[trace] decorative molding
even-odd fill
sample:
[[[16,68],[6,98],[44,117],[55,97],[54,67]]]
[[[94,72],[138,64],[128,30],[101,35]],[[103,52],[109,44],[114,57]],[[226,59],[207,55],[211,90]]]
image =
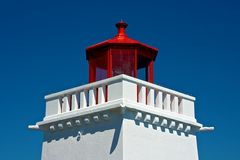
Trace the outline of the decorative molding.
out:
[[[110,103],[104,104],[100,107],[98,106],[89,108],[85,108],[82,110],[76,110],[72,112],[67,112],[51,118],[49,117],[43,121],[36,124],[34,128],[40,130],[51,131],[62,130],[73,127],[80,127],[83,125],[88,125],[98,123],[110,120],[112,114],[123,114],[133,113],[133,117],[129,117],[133,120],[160,126],[162,127],[171,129],[188,133],[192,131],[198,130],[203,126],[196,122],[191,117],[187,117],[182,115],[176,114],[162,110],[158,110],[150,108],[147,106],[140,105],[136,103],[122,99],[118,100]],[[124,110],[124,112],[121,111]]]

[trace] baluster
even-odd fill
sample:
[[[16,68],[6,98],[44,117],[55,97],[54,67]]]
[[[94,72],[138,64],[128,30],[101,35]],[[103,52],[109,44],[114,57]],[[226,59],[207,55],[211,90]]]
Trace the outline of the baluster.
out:
[[[69,112],[70,110],[69,100],[69,96],[64,96],[63,99],[63,103],[62,112],[64,113],[65,112]]]
[[[146,103],[146,87],[144,86],[139,86],[139,90],[138,97],[139,103],[147,104]]]
[[[96,95],[95,97],[96,93],[96,90],[97,89],[93,88],[89,90],[89,106],[93,106],[96,105]]]
[[[59,97],[56,102],[57,108],[57,114],[63,113],[62,112],[62,101],[63,103],[62,97]]]
[[[150,88],[148,89],[147,98],[147,105],[152,106],[154,106],[154,89]]]
[[[71,107],[72,105],[72,110],[77,110],[78,108],[78,100],[77,99],[78,95],[79,94],[76,93],[72,94],[72,101],[71,99],[72,104]]]
[[[178,112],[179,114],[183,114],[183,107],[182,98],[179,98],[178,107]]]
[[[171,110],[174,112],[178,113],[178,97],[177,96],[173,96],[171,104]]]
[[[165,110],[170,110],[170,95],[166,93],[164,95],[164,107],[163,105],[164,109]]]
[[[106,91],[105,88],[107,87],[104,86],[102,86],[98,88],[98,104],[106,103],[105,102],[105,95]]]
[[[156,100],[156,107],[162,109],[163,109],[163,102],[162,104],[163,100],[163,93],[161,91],[157,91]]]
[[[86,91],[81,91],[80,94],[80,108],[84,108],[87,107],[87,102],[86,95]]]

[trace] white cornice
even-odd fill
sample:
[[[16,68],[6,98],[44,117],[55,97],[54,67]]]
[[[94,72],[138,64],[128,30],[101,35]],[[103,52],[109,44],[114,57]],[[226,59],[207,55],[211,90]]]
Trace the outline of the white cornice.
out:
[[[137,116],[131,118],[134,120],[161,126],[167,128],[173,129],[185,132],[189,132],[192,130],[199,130],[202,126],[201,124],[196,122],[196,119],[183,115],[163,110],[154,108],[149,106],[133,102],[128,100],[122,99],[117,99],[119,100],[112,101],[94,106],[73,111],[45,117],[43,121],[37,123],[33,126],[29,126],[30,129],[43,130],[48,131],[46,130],[52,131],[61,130],[66,128],[70,128],[75,126],[79,126],[82,124],[89,124],[93,121],[97,122],[103,120],[109,120],[113,113],[116,114],[124,114],[128,112],[131,112]],[[110,112],[117,110],[119,112]]]

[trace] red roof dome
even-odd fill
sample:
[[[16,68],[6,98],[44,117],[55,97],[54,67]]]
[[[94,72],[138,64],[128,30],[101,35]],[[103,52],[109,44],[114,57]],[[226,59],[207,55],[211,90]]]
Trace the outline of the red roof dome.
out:
[[[157,54],[154,57],[157,55],[158,49],[147,45],[138,41],[128,37],[125,31],[126,27],[127,29],[128,24],[121,20],[120,22],[116,24],[116,26],[118,29],[118,33],[112,38],[107,40],[93,45],[86,48],[87,55],[91,50],[94,50],[98,48],[110,46],[120,45],[129,46],[129,45],[143,47],[150,50],[155,54]]]

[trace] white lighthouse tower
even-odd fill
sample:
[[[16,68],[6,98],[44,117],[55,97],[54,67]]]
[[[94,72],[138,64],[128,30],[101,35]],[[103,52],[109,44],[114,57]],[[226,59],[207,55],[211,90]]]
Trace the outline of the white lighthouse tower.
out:
[[[45,96],[46,104],[46,111],[45,116],[42,121],[38,122],[34,125],[29,126],[29,128],[39,130],[44,133],[44,137],[42,145],[42,160],[148,160],[198,160],[198,154],[196,132],[203,130],[210,130],[213,128],[203,127],[195,118],[194,105],[195,97],[154,84],[154,73],[153,75],[154,62],[158,52],[157,49],[130,38],[126,35],[125,31],[127,24],[122,21],[116,24],[118,32],[114,38],[108,40],[86,48],[86,54],[89,65],[89,83],[85,85],[65,90]]]

